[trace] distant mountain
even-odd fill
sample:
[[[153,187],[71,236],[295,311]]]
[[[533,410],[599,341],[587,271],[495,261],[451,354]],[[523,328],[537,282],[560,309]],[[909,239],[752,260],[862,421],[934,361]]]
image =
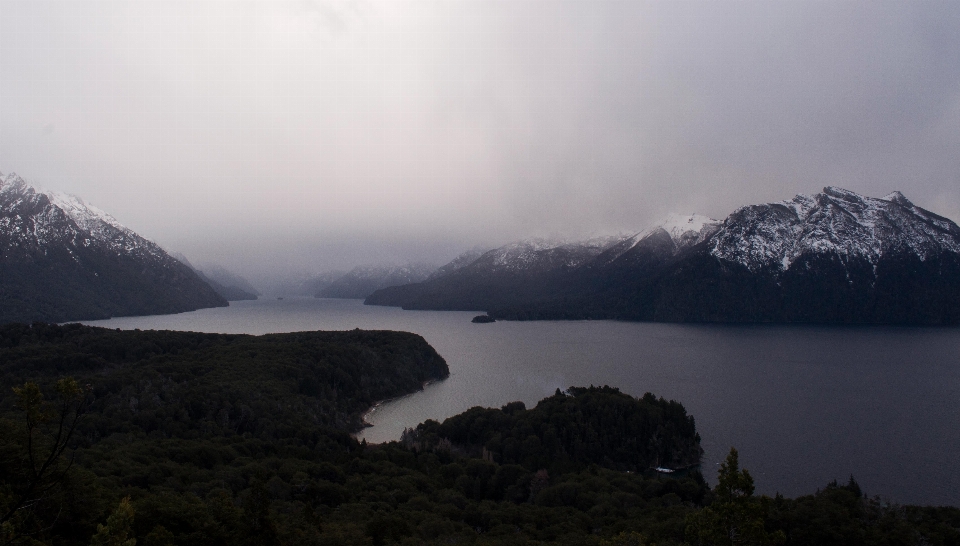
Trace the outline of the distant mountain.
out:
[[[410,264],[402,266],[360,266],[355,268],[316,293],[316,297],[327,298],[362,299],[377,291],[384,288],[421,282],[426,279],[436,270],[436,266],[421,264]]]
[[[256,300],[260,294],[246,279],[229,271],[222,267],[218,266],[206,267],[203,271],[198,271],[198,274],[203,278],[223,297],[229,301],[250,300]]]
[[[464,267],[468,266],[477,260],[484,254],[490,250],[489,248],[477,247],[459,255],[450,262],[438,268],[425,279],[430,280],[447,275]]]
[[[548,297],[574,272],[625,240],[621,235],[574,242],[536,239],[512,243],[487,252],[465,265],[461,265],[465,260],[460,258],[441,268],[449,272],[421,283],[382,289],[367,297],[366,304],[397,306],[409,309],[485,310],[515,305]],[[461,264],[452,265],[460,259]]]
[[[234,284],[226,284],[217,280],[208,273],[201,271],[197,271],[197,274],[213,288],[220,296],[229,301],[254,300],[258,300],[258,294],[245,290]]]
[[[217,265],[204,266],[204,274],[209,278],[213,279],[226,286],[235,287],[253,296],[259,296],[263,294],[244,277]]]
[[[537,275],[538,290],[505,294],[501,285],[499,298],[489,298],[490,285],[478,280],[445,285],[424,283],[393,292],[383,291],[372,295],[367,302],[398,305],[408,308],[459,308],[453,302],[468,300],[477,291],[487,290],[487,300],[474,299],[477,308],[499,319],[611,319],[698,322],[750,322],[960,324],[960,227],[951,221],[914,205],[899,192],[878,199],[830,186],[814,196],[799,195],[790,201],[741,207],[721,223],[700,216],[673,217],[654,228],[617,243],[563,275]]]
[[[232,273],[220,266],[208,266],[205,272],[193,265],[182,253],[170,251],[170,255],[189,267],[203,280],[208,284],[222,297],[228,301],[256,300],[260,294],[246,279]]]
[[[227,302],[187,266],[170,256],[157,245],[141,237],[104,212],[75,197],[57,192],[37,190],[15,174],[0,175],[0,322],[25,321],[60,321],[107,318],[113,316],[175,313],[207,307],[226,306]]]
[[[674,213],[648,230],[623,239],[607,249],[587,266],[594,268],[616,262],[625,263],[645,263],[652,252],[660,259],[671,257],[709,238],[721,228],[722,222],[700,215],[682,215]]]
[[[340,270],[331,270],[318,273],[308,273],[304,272],[294,273],[287,273],[260,281],[260,286],[264,286],[263,293],[269,297],[315,297],[318,292],[343,276],[347,272]]]

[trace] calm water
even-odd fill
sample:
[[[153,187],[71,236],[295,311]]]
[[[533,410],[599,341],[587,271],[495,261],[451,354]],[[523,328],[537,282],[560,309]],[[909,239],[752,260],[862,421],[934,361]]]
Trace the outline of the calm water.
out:
[[[871,327],[716,326],[608,322],[604,321],[470,323],[475,313],[412,311],[362,305],[359,300],[284,299],[232,303],[230,307],[174,315],[121,318],[88,323],[117,328],[165,329],[254,334],[310,330],[383,329],[411,331],[422,335],[448,362],[452,376],[416,394],[383,404],[367,417],[373,425],[362,436],[373,442],[397,439],[403,429],[430,418],[441,420],[475,405],[498,406],[520,399],[529,406],[561,387],[609,384],[635,396],[648,392],[681,401],[696,420],[705,451],[703,471],[714,482],[716,467],[733,445],[741,452],[741,464],[752,472],[759,492],[792,496],[811,493],[834,478],[845,482],[852,473],[867,493],[906,503],[960,505],[960,329]]]

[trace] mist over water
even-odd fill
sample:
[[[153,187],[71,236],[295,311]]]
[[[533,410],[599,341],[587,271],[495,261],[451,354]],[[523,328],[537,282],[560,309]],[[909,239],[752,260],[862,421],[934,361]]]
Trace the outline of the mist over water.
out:
[[[560,387],[609,384],[635,396],[648,392],[681,402],[695,418],[704,448],[703,473],[713,483],[718,464],[732,445],[740,451],[742,465],[754,475],[759,493],[793,496],[812,493],[833,479],[846,481],[852,473],[868,495],[881,495],[902,503],[960,505],[960,472],[954,463],[960,444],[960,329],[946,328],[687,325],[598,321],[470,323],[475,313],[422,311],[366,306],[358,300],[291,299],[232,302],[231,306],[174,315],[118,318],[87,323],[112,328],[165,329],[256,334],[310,330],[383,329],[411,331],[420,334],[447,360],[452,376],[417,393],[379,406],[367,419],[374,425],[359,435],[374,443],[398,439],[402,430],[430,418],[441,420],[476,405],[497,407],[518,399],[531,406]]]

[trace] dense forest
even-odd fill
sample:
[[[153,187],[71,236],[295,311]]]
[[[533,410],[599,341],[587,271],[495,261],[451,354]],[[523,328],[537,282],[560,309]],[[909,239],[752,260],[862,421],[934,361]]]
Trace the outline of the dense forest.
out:
[[[655,398],[650,392],[637,400],[610,387],[591,388],[571,387],[568,391],[543,400],[533,409],[527,410],[522,402],[511,403],[499,410],[477,407],[439,423],[430,420],[404,436],[405,443],[415,442],[419,445],[435,446],[444,440],[502,464],[519,464],[533,470],[544,469],[557,473],[579,470],[595,463],[616,470],[639,472],[655,467],[684,468],[698,465],[702,454],[693,419],[679,403]]]
[[[499,409],[475,408],[442,422],[428,421],[404,433],[401,441],[371,446],[353,439],[364,411],[376,401],[410,392],[449,373],[443,359],[419,336],[394,332],[311,332],[257,336],[151,331],[117,331],[74,325],[0,326],[0,544],[120,545],[124,546],[298,544],[960,544],[960,509],[902,506],[865,495],[853,478],[797,499],[755,496],[749,471],[740,468],[736,450],[731,450],[711,490],[694,465],[701,453],[694,420],[679,403],[647,394],[637,399],[610,387],[569,388],[529,408],[516,401]],[[655,466],[681,470],[657,473]]]

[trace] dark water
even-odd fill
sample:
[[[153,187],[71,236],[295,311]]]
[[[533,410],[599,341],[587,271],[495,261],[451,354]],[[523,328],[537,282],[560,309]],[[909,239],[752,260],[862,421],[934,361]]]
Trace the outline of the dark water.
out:
[[[742,465],[754,475],[759,493],[810,494],[834,478],[845,482],[852,473],[866,492],[904,503],[960,505],[960,329],[869,327],[721,326],[603,322],[506,322],[471,324],[474,313],[409,311],[363,305],[357,300],[288,299],[233,303],[230,307],[175,315],[123,318],[89,323],[111,327],[257,334],[308,330],[377,329],[405,330],[421,334],[449,362],[451,377],[414,395],[380,405],[367,419],[375,425],[362,434],[369,441],[397,440],[403,428],[428,419],[443,419],[475,405],[498,406],[519,399],[530,405],[561,387],[609,384],[635,396],[648,392],[681,401],[695,417],[705,450],[703,473],[712,483],[718,463],[733,445],[740,451]]]

